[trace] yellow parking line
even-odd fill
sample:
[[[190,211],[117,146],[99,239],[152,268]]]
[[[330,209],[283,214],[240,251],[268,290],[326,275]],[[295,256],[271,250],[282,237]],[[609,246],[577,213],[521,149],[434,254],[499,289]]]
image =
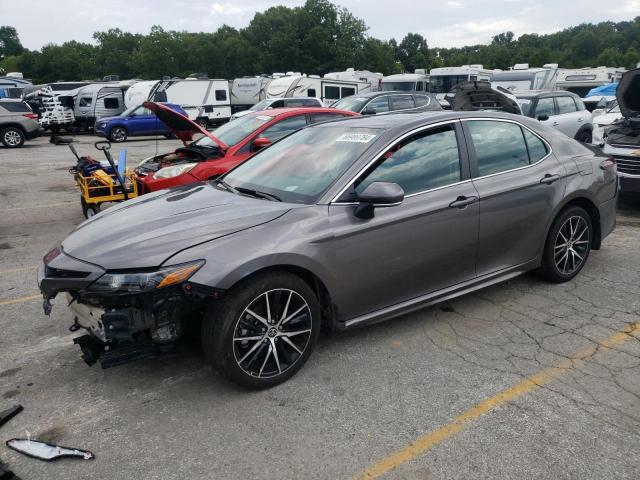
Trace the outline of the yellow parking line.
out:
[[[3,274],[15,273],[19,272],[32,270],[33,271],[37,268],[32,266],[30,267],[24,267],[11,269],[5,270],[0,270],[0,275]]]
[[[541,371],[526,378],[517,384],[485,400],[458,416],[450,423],[421,437],[406,447],[379,461],[359,474],[356,478],[360,480],[379,478],[386,473],[428,451],[440,443],[469,427],[474,420],[511,400],[515,399],[544,385],[571,369],[580,365],[598,350],[612,348],[640,334],[640,322],[622,331],[618,332],[597,344],[579,351],[576,355],[561,362],[555,366]]]
[[[0,306],[9,305],[13,304],[26,302],[37,299],[42,298],[42,294],[36,294],[34,295],[24,296],[6,300],[0,300]]]

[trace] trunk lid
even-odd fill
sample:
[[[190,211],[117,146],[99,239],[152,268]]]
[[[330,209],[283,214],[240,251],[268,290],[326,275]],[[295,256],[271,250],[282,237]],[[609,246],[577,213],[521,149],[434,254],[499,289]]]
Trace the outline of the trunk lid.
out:
[[[468,81],[457,84],[445,98],[450,104],[453,111],[480,111],[484,110],[518,114],[523,114],[515,96],[509,92],[499,87],[495,88],[487,81]]]

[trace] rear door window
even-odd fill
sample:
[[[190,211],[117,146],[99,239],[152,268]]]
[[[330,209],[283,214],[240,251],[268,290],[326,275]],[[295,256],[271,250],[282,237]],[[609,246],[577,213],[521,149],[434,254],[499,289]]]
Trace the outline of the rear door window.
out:
[[[556,97],[556,101],[558,109],[558,114],[566,114],[576,112],[576,106],[574,101],[572,97],[564,97]]]
[[[429,104],[429,99],[430,98],[425,95],[414,95],[414,97],[415,103],[417,107],[421,106],[425,106]]]
[[[31,109],[26,103],[22,102],[12,102],[7,101],[5,102],[0,102],[0,107],[10,112],[22,113],[23,112],[31,113]]]
[[[529,155],[521,127],[515,123],[485,120],[475,120],[467,122],[476,156],[478,172],[480,177],[515,169],[529,165]]]
[[[259,137],[263,137],[269,139],[272,143],[284,137],[290,133],[303,127],[306,126],[306,114],[286,118],[269,127],[260,134]]]
[[[391,110],[395,111],[415,108],[415,103],[411,95],[392,95],[391,98]]]
[[[535,113],[536,118],[542,115],[551,116],[555,115],[555,110],[553,98],[540,98],[537,103]]]

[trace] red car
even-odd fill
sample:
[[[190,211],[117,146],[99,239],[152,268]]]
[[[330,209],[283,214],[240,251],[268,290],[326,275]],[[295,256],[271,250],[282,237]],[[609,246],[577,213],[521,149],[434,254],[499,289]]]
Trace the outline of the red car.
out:
[[[323,108],[282,108],[253,112],[223,125],[210,133],[183,115],[161,104],[153,102],[144,102],[143,105],[154,112],[185,145],[172,152],[145,159],[135,170],[142,193],[148,192],[211,179],[223,174],[248,158],[262,148],[307,125],[338,118],[357,115],[351,111]],[[188,144],[195,134],[204,134],[202,138]]]

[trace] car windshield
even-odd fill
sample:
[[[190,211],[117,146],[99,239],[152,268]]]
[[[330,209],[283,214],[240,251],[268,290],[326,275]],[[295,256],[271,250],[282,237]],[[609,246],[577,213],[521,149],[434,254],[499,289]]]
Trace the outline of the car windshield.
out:
[[[213,135],[228,146],[234,146],[251,134],[260,127],[272,119],[272,117],[260,115],[247,115],[223,125],[212,132]],[[199,147],[217,147],[217,144],[210,138],[205,136],[192,144]]]
[[[340,100],[334,103],[331,107],[334,108],[351,111],[359,113],[366,103],[368,99],[360,97],[355,97],[351,96]]]
[[[272,100],[263,100],[252,106],[249,110],[252,111],[258,111],[263,110],[269,107],[269,106],[272,102]]]
[[[130,115],[132,112],[138,108],[138,105],[129,108],[122,112],[121,115],[122,117],[126,117]]]
[[[275,196],[285,202],[309,204],[315,203],[328,187],[348,169],[362,153],[381,133],[382,129],[358,128],[346,128],[342,126],[329,126],[325,125],[303,129],[287,137],[249,159],[223,177],[224,182],[235,188],[253,190]]]
[[[522,113],[524,116],[528,116],[529,114],[531,104],[531,100],[529,98],[525,98],[517,97],[516,100],[521,109]]]
[[[398,82],[383,82],[381,85],[381,90],[386,91],[414,91],[416,88],[416,81],[400,81]]]
[[[430,82],[429,91],[432,93],[437,93],[444,94],[448,93],[458,84],[469,80],[469,75],[432,75],[430,78]]]

